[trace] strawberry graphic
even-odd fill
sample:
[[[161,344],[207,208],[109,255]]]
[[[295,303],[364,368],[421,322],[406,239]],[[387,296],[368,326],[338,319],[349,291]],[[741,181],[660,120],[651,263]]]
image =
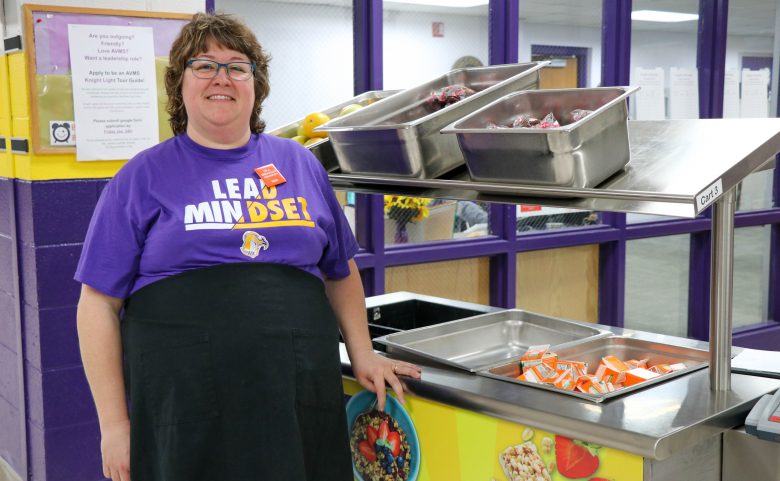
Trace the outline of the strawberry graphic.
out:
[[[599,459],[597,453],[598,446],[593,445],[561,436],[555,436],[555,448],[557,469],[561,475],[571,479],[585,478],[594,474],[599,466]]]

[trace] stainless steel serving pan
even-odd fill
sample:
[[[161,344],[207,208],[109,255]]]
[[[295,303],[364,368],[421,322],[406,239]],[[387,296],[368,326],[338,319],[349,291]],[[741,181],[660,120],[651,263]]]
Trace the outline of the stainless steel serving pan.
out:
[[[600,88],[562,89],[514,92],[442,129],[442,134],[455,134],[472,178],[476,181],[533,184],[582,188],[594,187],[625,166],[630,159],[627,123],[627,97],[639,87],[606,87]],[[492,126],[508,126],[518,114],[528,114],[542,120],[551,111],[563,126],[557,128],[544,129],[534,128],[497,128]],[[585,109],[593,112],[580,120],[564,125],[573,109]]]
[[[572,396],[598,402],[625,394],[684,375],[707,366],[709,357],[708,351],[659,343],[627,337],[614,336],[585,341],[577,345],[555,349],[559,359],[582,361],[589,363],[589,372],[594,372],[602,357],[612,354],[622,360],[637,359],[649,359],[648,365],[682,363],[686,364],[686,369],[669,373],[638,384],[608,393],[600,394],[592,394],[563,390],[549,384],[532,383],[515,379],[522,373],[517,359],[476,372],[480,375]]]
[[[319,111],[326,114],[332,118],[339,114],[344,107],[353,104],[359,104],[365,106],[370,105],[378,101],[400,92],[400,90],[380,90],[378,91],[368,91],[336,105]],[[321,140],[310,144],[307,148],[319,159],[323,166],[328,172],[332,172],[338,169],[338,163],[334,152],[328,138],[322,138]],[[283,126],[274,129],[267,134],[282,137],[291,138],[297,135],[297,129],[304,119],[302,118]]]
[[[464,160],[454,136],[440,136],[440,129],[467,114],[511,92],[538,87],[539,71],[548,61],[517,64],[456,69],[416,87],[409,89],[343,118],[335,119],[315,129],[328,132],[341,169],[344,173],[371,174],[418,178],[434,178],[462,164]],[[472,88],[476,93],[456,103],[435,112],[428,111],[425,104],[431,93],[448,85],[460,85]]]
[[[374,341],[385,345],[388,353],[400,352],[412,354],[473,372],[522,356],[530,345],[549,344],[556,350],[590,339],[607,336],[609,332],[581,324],[518,309],[510,309],[476,316],[375,338]]]

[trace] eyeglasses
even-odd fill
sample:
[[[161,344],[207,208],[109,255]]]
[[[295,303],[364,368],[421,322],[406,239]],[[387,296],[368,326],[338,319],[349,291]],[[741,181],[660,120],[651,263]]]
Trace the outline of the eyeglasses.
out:
[[[248,80],[252,77],[256,67],[255,63],[245,62],[239,62],[219,63],[211,60],[201,59],[191,59],[186,62],[186,66],[190,68],[193,73],[197,78],[206,79],[211,79],[217,76],[220,68],[224,67],[228,77],[233,80],[240,81]]]

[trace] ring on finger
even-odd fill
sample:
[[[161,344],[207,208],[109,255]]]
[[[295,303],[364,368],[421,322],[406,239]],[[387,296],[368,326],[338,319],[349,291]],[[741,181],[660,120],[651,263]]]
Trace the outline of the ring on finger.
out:
[[[398,364],[394,363],[393,362],[392,369],[393,374],[397,374],[398,366]]]

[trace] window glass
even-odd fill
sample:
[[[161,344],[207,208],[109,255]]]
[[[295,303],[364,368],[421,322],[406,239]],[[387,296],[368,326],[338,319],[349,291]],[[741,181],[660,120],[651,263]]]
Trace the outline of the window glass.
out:
[[[541,72],[539,89],[590,87],[599,85],[601,72],[601,43],[602,1],[589,1],[572,0],[553,2],[537,2],[529,0],[519,0],[519,38],[518,55],[520,61],[550,61],[550,65]],[[517,234],[527,234],[554,229],[576,228],[600,223],[600,216],[595,212],[556,208],[534,205],[517,205]]]
[[[740,327],[767,321],[768,316],[769,274],[769,266],[771,226],[763,226],[739,228],[735,230],[734,252],[734,275],[733,279],[732,322],[732,327]]]
[[[488,12],[487,1],[482,5],[465,8],[425,6],[385,1],[383,5],[384,14],[383,33],[383,84],[386,89],[404,89],[411,88],[443,75],[456,68],[484,66],[489,64],[488,51]],[[394,196],[385,196],[385,245],[391,245],[448,240],[466,237],[486,236],[489,232],[488,217],[488,207],[485,203],[424,199]]]
[[[272,57],[270,65],[270,94],[264,103],[262,116],[266,121],[269,131],[301,119],[310,114],[339,104],[353,97],[354,80],[353,55],[352,2],[347,0],[332,0],[325,4],[316,4],[281,1],[232,0],[229,4],[229,12],[240,16],[251,27],[263,47]]]
[[[726,47],[726,72],[724,92],[724,118],[763,118],[775,115],[771,104],[772,92],[775,11],[776,3],[772,1],[732,0],[729,2],[728,23],[728,31]],[[750,174],[737,188],[737,210],[744,211],[772,208],[772,190],[773,168]]]
[[[689,118],[698,118],[698,80],[696,66],[698,24],[696,18],[680,22],[656,22],[641,20],[633,20],[630,59],[630,85],[642,87],[633,96],[633,100],[630,104],[630,117],[639,120],[655,120]],[[662,5],[653,0],[635,0],[632,4],[632,16],[644,11],[668,11],[676,13],[698,14],[698,0],[684,0],[673,2],[666,2]],[[670,217],[636,214],[627,214],[626,223],[654,222],[674,219]]]
[[[627,241],[626,246],[626,266],[624,326],[628,328],[676,336],[687,337],[689,259],[690,235],[681,235],[649,238]]]
[[[531,0],[519,0],[519,39],[518,54],[520,62],[534,60],[551,60],[551,66],[542,73],[542,88],[594,87],[600,85],[601,65],[601,40],[602,2],[598,0],[570,0],[551,2],[539,2]]]

